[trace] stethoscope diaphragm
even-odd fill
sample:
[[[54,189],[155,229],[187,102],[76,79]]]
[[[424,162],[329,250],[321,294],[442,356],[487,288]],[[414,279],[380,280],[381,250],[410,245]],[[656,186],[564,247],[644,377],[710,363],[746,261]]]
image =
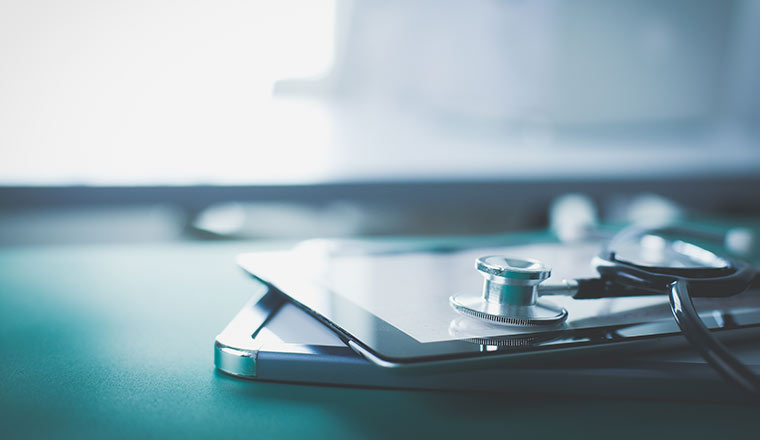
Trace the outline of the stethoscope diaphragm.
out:
[[[449,300],[451,306],[458,312],[468,316],[500,324],[518,326],[538,326],[555,325],[563,322],[568,316],[567,310],[542,300],[538,301],[538,285],[551,276],[551,268],[537,260],[521,259],[492,255],[476,259],[475,268],[485,277],[481,295],[465,294],[453,295]]]

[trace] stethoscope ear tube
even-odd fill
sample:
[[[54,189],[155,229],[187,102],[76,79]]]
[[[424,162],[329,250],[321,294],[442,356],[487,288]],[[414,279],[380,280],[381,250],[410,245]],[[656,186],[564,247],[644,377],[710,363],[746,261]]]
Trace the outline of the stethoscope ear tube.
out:
[[[749,394],[754,399],[760,398],[760,378],[733,355],[710,331],[701,320],[693,304],[690,294],[690,282],[685,280],[679,280],[672,283],[669,290],[669,298],[672,313],[678,325],[687,339],[701,354],[706,361],[725,379]]]

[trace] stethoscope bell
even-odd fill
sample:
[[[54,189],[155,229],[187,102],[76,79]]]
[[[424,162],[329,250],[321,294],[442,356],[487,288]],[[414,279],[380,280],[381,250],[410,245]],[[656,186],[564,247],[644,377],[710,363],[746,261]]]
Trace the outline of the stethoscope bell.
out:
[[[518,259],[501,256],[487,256],[476,259],[476,269],[485,277],[481,296],[463,294],[450,297],[450,304],[457,311],[465,315],[501,324],[521,326],[542,326],[562,323],[567,318],[568,312],[563,308],[538,300],[538,285],[551,276],[551,268],[537,260]]]

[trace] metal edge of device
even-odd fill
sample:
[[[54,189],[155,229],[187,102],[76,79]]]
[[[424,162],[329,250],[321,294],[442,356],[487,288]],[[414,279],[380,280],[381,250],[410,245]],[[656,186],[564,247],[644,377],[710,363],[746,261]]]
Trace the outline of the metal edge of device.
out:
[[[453,372],[464,368],[473,369],[537,367],[542,368],[546,367],[546,362],[562,361],[572,365],[578,359],[573,356],[582,351],[586,360],[596,360],[608,359],[612,355],[630,356],[639,353],[659,352],[663,353],[669,350],[688,348],[688,342],[680,332],[648,336],[642,339],[626,340],[618,340],[577,347],[558,347],[547,351],[500,354],[477,358],[461,358],[408,363],[380,357],[367,347],[363,346],[359,341],[349,340],[348,345],[365,359],[374,364],[394,373],[415,375],[422,374]],[[716,332],[716,337],[725,342],[741,342],[757,337],[760,332],[760,324]]]
[[[218,340],[215,342],[214,357],[214,363],[216,368],[223,372],[234,376],[246,378],[256,378],[256,366],[258,350],[240,350],[220,344]]]
[[[590,346],[554,348],[550,350],[537,352],[536,351],[512,353],[502,355],[496,354],[478,358],[468,357],[440,360],[430,360],[423,362],[402,362],[380,357],[367,348],[352,340],[348,341],[348,345],[368,361],[387,370],[400,374],[422,374],[452,372],[465,368],[474,369],[532,367],[546,367],[546,362],[567,361],[571,363],[575,360],[574,355],[580,351],[584,352],[584,358],[604,357],[614,354],[624,353],[628,355],[639,352],[666,350],[686,346],[681,334],[659,336],[648,340],[618,341],[614,343],[598,344]]]
[[[262,285],[260,295],[254,295],[241,309],[216,338],[214,345],[214,364],[217,369],[231,375],[251,378],[256,377],[259,345],[255,340],[255,336],[280,307],[285,303],[285,299],[275,292],[270,291],[267,287]]]
[[[214,345],[214,364],[217,370],[229,375],[242,379],[273,380],[291,382],[300,382],[293,377],[301,376],[299,368],[294,365],[306,365],[310,367],[310,379],[299,381],[305,383],[326,383],[342,385],[357,385],[384,386],[385,380],[383,370],[368,362],[347,346],[336,346],[264,342],[260,341],[264,328],[288,301],[283,295],[262,285],[265,294],[251,297],[216,338]]]

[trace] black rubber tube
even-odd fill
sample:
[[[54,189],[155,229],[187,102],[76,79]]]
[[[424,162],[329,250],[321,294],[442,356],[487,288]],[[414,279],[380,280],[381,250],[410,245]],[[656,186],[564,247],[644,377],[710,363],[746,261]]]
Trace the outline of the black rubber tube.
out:
[[[672,283],[669,290],[669,298],[672,313],[681,330],[692,346],[696,348],[707,362],[725,379],[745,391],[753,399],[760,399],[760,378],[737,358],[717,339],[711,333],[701,320],[693,304],[688,288],[688,282],[682,280]]]

